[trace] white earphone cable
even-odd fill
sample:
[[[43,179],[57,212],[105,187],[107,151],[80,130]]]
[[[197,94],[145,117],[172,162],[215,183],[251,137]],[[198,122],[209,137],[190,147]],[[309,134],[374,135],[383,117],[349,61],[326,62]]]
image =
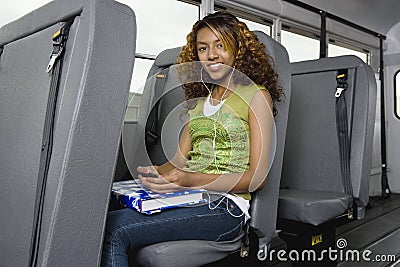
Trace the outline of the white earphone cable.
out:
[[[211,197],[208,192],[207,194],[208,198],[208,205],[210,210],[214,210],[215,209],[226,199],[226,209],[231,216],[235,217],[239,217],[243,216],[244,212],[242,211],[241,215],[236,215],[231,212],[229,208],[229,198],[227,197],[227,193],[221,194],[222,196],[218,203],[213,207],[211,207]],[[212,142],[213,151],[214,155],[214,162],[217,172],[220,173],[220,171],[218,167],[217,160],[216,149],[217,151],[216,145],[216,141],[217,131],[216,122],[220,115],[220,109],[218,109],[217,114],[215,117],[213,125],[214,134]],[[226,87],[224,92],[221,97],[220,102],[224,100],[223,99],[226,93],[231,81],[235,67],[233,67]],[[204,82],[202,73],[203,71],[203,65],[201,68],[200,77],[203,84],[209,93],[210,95],[210,101],[212,97],[212,92]],[[204,101],[209,101],[208,98]]]

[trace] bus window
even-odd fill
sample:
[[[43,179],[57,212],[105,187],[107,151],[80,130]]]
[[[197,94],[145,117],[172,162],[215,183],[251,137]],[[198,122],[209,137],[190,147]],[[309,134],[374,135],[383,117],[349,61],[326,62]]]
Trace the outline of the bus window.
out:
[[[33,10],[38,8],[50,2],[52,0],[42,0],[28,1],[24,1],[18,0],[20,1],[14,1],[6,3],[3,1],[0,5],[1,16],[0,17],[0,27],[17,19],[25,15]]]
[[[358,57],[368,64],[368,54],[364,52],[361,52],[351,49],[336,45],[332,44],[328,44],[328,56],[331,57],[345,55],[354,55]]]
[[[192,26],[199,18],[199,6],[175,0],[117,0],[117,1],[129,6],[135,11],[137,27],[136,52],[136,56],[130,90],[129,102],[127,112],[125,117],[125,121],[132,122],[136,121],[140,107],[143,90],[148,74],[156,56],[162,51],[168,48],[183,46],[185,44],[186,36],[190,31]]]
[[[186,36],[190,31],[191,27],[199,18],[199,8],[198,6],[174,0],[118,0],[118,1],[131,7],[134,11],[136,16],[137,30],[137,41],[136,54],[141,56],[136,57],[130,92],[141,94],[150,68],[156,55],[167,48],[171,48],[181,46],[185,44]]]
[[[395,106],[394,104],[395,109],[395,113],[396,117],[400,119],[400,71],[398,71],[395,75],[395,83],[394,87],[395,93]]]
[[[137,24],[137,45],[136,49],[137,53],[152,55],[158,55],[159,53],[167,48],[171,48],[181,46],[185,44],[186,36],[190,31],[192,26],[199,18],[199,8],[198,6],[174,0],[120,0],[118,1],[131,7],[135,12]]]
[[[150,69],[153,63],[153,60],[149,59],[137,58],[136,57],[134,65],[132,78],[131,83],[130,92],[133,93],[138,94],[142,94],[143,92],[145,82]]]
[[[320,44],[318,40],[284,30],[281,30],[281,42],[287,50],[289,55],[290,62],[294,62],[308,60],[319,59],[319,54]]]

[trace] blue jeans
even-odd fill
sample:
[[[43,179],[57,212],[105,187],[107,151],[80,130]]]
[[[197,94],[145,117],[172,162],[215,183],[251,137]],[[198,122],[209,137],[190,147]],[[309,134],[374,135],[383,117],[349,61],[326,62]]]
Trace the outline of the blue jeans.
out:
[[[229,211],[227,211],[226,198],[222,203],[215,208],[213,207],[214,201],[210,206],[214,208],[210,209],[208,204],[192,207],[170,209],[151,215],[146,215],[127,208],[109,212],[107,219],[104,244],[103,243],[102,262],[101,266],[112,266],[117,267],[128,266],[128,261],[127,250],[133,248],[142,247],[148,245],[166,241],[181,240],[201,240],[222,241],[231,240],[238,236],[241,230],[245,217],[233,201],[229,201]]]

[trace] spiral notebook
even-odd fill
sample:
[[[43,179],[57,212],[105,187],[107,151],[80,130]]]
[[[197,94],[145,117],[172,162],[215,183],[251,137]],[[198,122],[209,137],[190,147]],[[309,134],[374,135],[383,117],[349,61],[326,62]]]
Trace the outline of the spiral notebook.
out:
[[[140,184],[140,180],[128,180],[122,181],[114,182],[112,188],[112,197],[124,206],[145,214],[151,214],[159,212],[163,210],[180,207],[185,207],[207,202],[203,195],[207,191],[203,189],[196,189],[180,191],[169,193],[164,193],[160,194],[144,189]]]

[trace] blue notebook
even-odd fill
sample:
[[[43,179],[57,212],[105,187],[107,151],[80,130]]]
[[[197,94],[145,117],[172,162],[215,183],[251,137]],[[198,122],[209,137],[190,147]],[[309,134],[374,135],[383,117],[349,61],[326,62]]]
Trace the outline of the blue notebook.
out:
[[[145,189],[141,186],[139,180],[128,180],[126,181],[122,181],[114,182],[112,188],[112,197],[126,207],[130,208],[145,214],[152,214],[167,209],[179,207],[184,207],[206,202],[206,200],[203,196],[203,193],[207,190],[201,189],[197,189],[181,191],[170,193],[159,194]]]

